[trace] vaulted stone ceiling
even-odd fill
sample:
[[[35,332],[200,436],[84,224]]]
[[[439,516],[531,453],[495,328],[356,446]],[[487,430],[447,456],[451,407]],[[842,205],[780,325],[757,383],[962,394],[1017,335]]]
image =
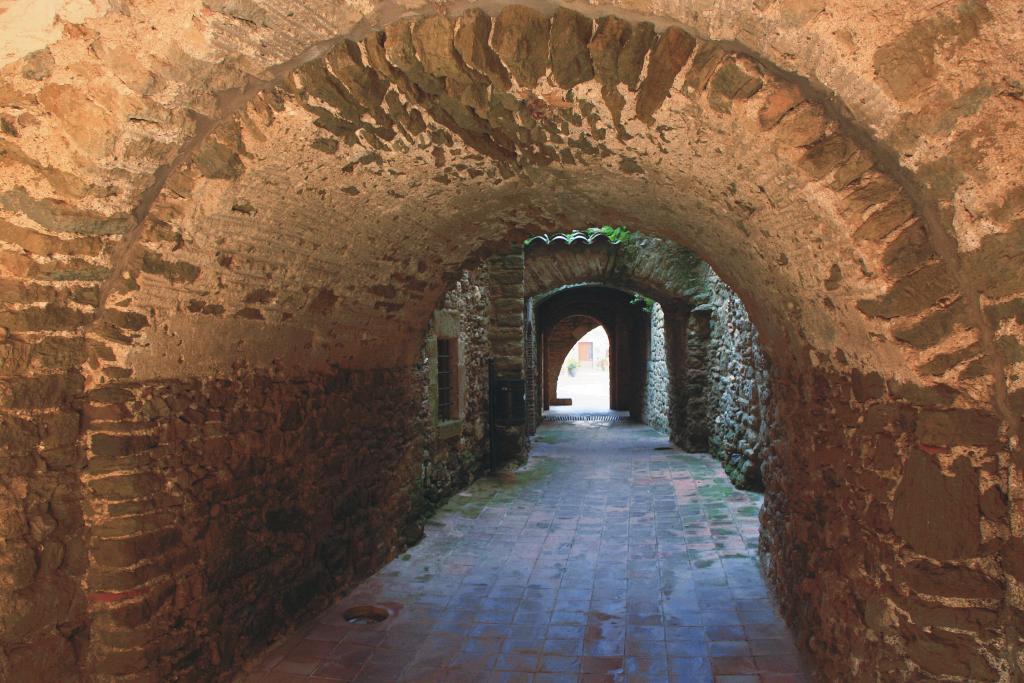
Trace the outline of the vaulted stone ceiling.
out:
[[[19,227],[90,233],[66,246],[85,258],[61,278],[110,272],[102,287],[104,303],[123,304],[133,326],[145,326],[146,352],[132,352],[135,373],[174,374],[184,339],[211,344],[210,360],[243,350],[253,359],[391,366],[408,358],[414,345],[381,345],[380,340],[421,328],[448,275],[509,234],[616,219],[695,247],[745,296],[771,339],[786,339],[797,330],[816,348],[843,347],[852,361],[898,374],[929,359],[890,344],[894,317],[903,330],[934,303],[954,300],[959,284],[993,278],[984,249],[966,260],[953,256],[958,244],[969,250],[1016,215],[1010,174],[999,173],[1011,151],[1018,100],[1010,77],[997,67],[967,78],[969,62],[998,47],[1014,55],[1012,37],[986,29],[1009,10],[966,3],[947,16],[928,19],[856,7],[840,19],[813,7],[769,6],[703,16],[677,7],[687,32],[654,14],[655,24],[591,20],[563,11],[551,27],[533,10],[515,9],[498,16],[491,42],[489,15],[452,5],[433,18],[403,19],[395,6],[319,8],[236,3],[177,9],[155,5],[105,13],[8,69],[14,86],[7,104],[9,182],[3,203]],[[986,346],[977,303],[965,301],[961,327]],[[826,49],[844,54],[875,40],[874,58],[825,60]],[[893,281],[931,257],[936,263],[883,298]],[[302,361],[274,351],[297,334],[305,339]],[[973,145],[1004,119],[999,145]],[[923,219],[891,241],[896,229],[917,215]],[[954,170],[968,146],[976,162]],[[996,234],[984,242],[996,250],[1006,239]],[[927,86],[941,65],[944,82]],[[901,35],[878,29],[904,24]],[[21,272],[42,270],[22,260]]]

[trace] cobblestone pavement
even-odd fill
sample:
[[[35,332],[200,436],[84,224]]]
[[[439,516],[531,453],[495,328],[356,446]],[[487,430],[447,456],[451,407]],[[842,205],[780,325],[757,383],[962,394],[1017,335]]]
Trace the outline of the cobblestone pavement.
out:
[[[773,608],[756,560],[760,495],[734,490],[715,459],[673,449],[666,438],[641,424],[546,424],[539,432],[527,468],[479,481],[446,505],[428,524],[426,538],[270,651],[243,680],[253,683],[313,681],[444,681],[491,682],[648,681],[745,683],[805,681],[792,639]],[[342,616],[347,608],[369,604],[385,605],[394,615],[379,624],[350,624]]]

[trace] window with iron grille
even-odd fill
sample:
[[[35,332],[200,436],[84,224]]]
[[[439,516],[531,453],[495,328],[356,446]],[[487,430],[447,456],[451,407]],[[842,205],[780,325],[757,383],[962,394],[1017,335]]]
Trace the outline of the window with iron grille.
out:
[[[455,344],[453,339],[437,339],[438,374],[438,420],[443,421],[454,419],[454,358]]]

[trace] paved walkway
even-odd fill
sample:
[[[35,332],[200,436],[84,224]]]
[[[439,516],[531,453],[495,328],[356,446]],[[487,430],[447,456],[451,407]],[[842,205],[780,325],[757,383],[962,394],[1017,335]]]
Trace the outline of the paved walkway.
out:
[[[667,439],[645,426],[628,423],[546,425],[540,430],[527,468],[478,482],[455,498],[428,523],[426,538],[271,651],[245,680],[251,683],[434,681],[562,683],[580,681],[644,681],[754,683],[805,681],[789,635],[774,611],[755,558],[761,496],[734,490],[715,460],[670,448]],[[378,624],[350,624],[342,616],[347,607],[384,603],[395,615]]]
[[[569,398],[573,403],[569,406],[552,406],[552,411],[595,412],[607,411],[609,407],[609,394],[610,388],[608,371],[601,371],[588,368],[580,368],[575,377],[560,375],[557,381],[557,388],[556,395],[561,398]]]

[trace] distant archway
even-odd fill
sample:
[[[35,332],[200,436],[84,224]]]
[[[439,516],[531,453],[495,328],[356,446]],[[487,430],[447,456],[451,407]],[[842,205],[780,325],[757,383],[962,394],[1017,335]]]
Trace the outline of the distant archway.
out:
[[[609,406],[611,410],[629,411],[632,416],[639,418],[641,411],[641,391],[646,349],[646,336],[649,330],[649,315],[634,303],[634,294],[606,287],[590,286],[578,286],[562,290],[543,300],[536,308],[538,336],[541,361],[540,374],[542,378],[540,405],[544,410],[556,405],[558,377],[566,355],[582,335],[599,325],[605,330],[609,341],[608,367],[609,371]]]

